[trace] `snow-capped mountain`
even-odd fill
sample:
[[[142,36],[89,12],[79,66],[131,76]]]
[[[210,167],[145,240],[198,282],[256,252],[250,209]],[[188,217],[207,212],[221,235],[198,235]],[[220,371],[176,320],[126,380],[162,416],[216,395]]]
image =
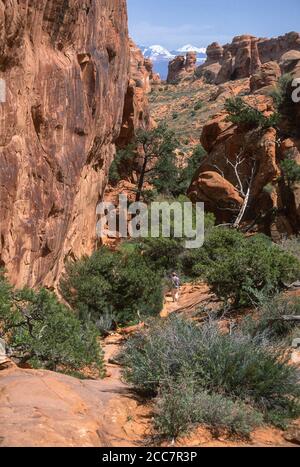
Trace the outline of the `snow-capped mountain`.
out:
[[[188,44],[176,50],[171,51],[164,47],[160,45],[144,46],[139,46],[145,58],[150,58],[153,62],[155,71],[160,74],[162,79],[166,79],[168,72],[168,65],[169,61],[179,55],[185,54],[190,51],[197,52],[197,59],[199,64],[203,63],[206,58],[206,48],[202,48],[196,47],[190,44]]]
[[[188,44],[178,49],[177,52],[185,53],[190,52],[197,52],[199,54],[205,54],[206,56],[206,48],[199,48],[194,46],[190,44]]]
[[[146,58],[150,58],[154,61],[159,58],[159,59],[163,59],[170,60],[175,56],[169,52],[169,50],[159,45],[151,45],[153,46],[145,47],[141,47],[142,52],[143,54]]]

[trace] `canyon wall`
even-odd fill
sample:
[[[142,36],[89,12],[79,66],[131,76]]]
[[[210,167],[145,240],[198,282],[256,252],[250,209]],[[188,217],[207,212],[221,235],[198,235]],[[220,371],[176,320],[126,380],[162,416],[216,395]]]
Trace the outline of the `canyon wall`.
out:
[[[5,80],[7,89],[6,102],[0,104],[0,266],[6,268],[13,284],[35,286],[41,284],[51,287],[57,281],[66,261],[92,252],[96,245],[96,206],[105,189],[108,170],[115,153],[115,143],[119,136],[122,122],[124,102],[127,89],[130,55],[127,22],[126,0],[117,0],[0,0],[0,79]]]
[[[154,74],[151,60],[145,59],[141,51],[130,38],[129,44],[130,48],[130,68],[127,83],[127,87],[121,130],[117,143],[118,147],[122,148],[128,145],[132,141],[136,128],[142,128],[146,129],[150,127],[151,123],[147,94],[151,91],[151,86],[152,80],[155,80],[157,75]]]

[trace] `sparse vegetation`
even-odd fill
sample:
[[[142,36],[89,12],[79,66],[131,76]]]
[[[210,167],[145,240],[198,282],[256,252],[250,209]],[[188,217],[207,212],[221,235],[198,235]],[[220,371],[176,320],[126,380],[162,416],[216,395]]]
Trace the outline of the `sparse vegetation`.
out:
[[[298,237],[294,236],[296,237],[291,237],[283,239],[281,243],[281,248],[285,251],[294,256],[300,261],[300,237]]]
[[[291,93],[289,92],[291,88],[291,84],[293,80],[293,79],[292,75],[288,74],[283,74],[285,75],[281,76],[278,82],[277,86],[270,94],[278,111],[280,112],[282,108],[286,103],[287,100],[289,104],[291,100]]]
[[[195,112],[196,111],[200,110],[204,107],[204,103],[201,101],[200,101],[196,103],[194,107]]]
[[[283,341],[287,338],[287,345],[291,344],[293,332],[300,324],[295,321],[282,319],[286,317],[300,316],[300,297],[292,297],[279,295],[272,299],[265,299],[261,305],[257,314],[254,319],[251,317],[246,319],[244,324],[247,331],[252,337],[259,335],[263,336],[264,339],[267,339],[273,342]]]
[[[240,401],[234,401],[226,397],[216,393],[210,394],[206,392],[198,389],[192,375],[184,374],[176,381],[169,381],[161,387],[157,400],[157,404],[155,422],[155,427],[160,436],[174,438],[186,432],[198,423],[209,427],[212,433],[216,438],[221,435],[228,434],[241,436],[247,438],[255,428],[263,424],[263,415],[248,405]]]

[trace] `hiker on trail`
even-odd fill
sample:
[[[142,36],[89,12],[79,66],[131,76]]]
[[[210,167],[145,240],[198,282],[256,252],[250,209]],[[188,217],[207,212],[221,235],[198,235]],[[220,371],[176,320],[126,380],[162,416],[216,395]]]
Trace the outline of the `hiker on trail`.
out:
[[[173,302],[178,302],[179,300],[180,281],[180,279],[178,275],[174,272],[172,275],[172,294]]]

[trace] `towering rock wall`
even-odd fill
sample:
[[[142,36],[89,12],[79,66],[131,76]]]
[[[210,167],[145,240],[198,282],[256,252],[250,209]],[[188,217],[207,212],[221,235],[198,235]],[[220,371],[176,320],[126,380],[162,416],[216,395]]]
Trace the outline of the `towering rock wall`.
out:
[[[130,143],[134,137],[135,129],[140,128],[146,129],[150,127],[150,115],[147,95],[151,90],[151,84],[153,79],[155,79],[152,62],[144,57],[141,51],[130,38],[130,69],[127,84],[127,89],[125,99],[125,103],[121,131],[117,143],[117,147],[124,147]]]
[[[0,0],[0,79],[5,80],[7,89],[6,102],[0,104],[0,266],[6,268],[12,281],[17,285],[35,286],[42,283],[49,286],[54,284],[68,259],[91,253],[96,245],[96,206],[105,188],[108,169],[115,152],[115,143],[120,133],[130,60],[126,4],[124,0]]]

